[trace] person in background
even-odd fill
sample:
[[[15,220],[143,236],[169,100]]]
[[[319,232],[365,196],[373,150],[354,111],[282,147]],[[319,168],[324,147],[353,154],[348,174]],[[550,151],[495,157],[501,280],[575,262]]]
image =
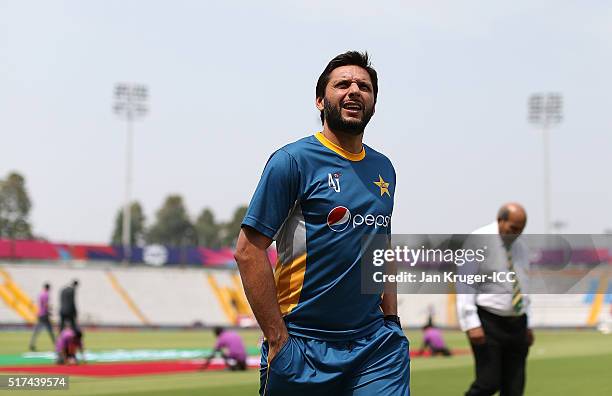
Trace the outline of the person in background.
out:
[[[422,328],[423,332],[423,344],[419,352],[420,355],[423,355],[428,348],[431,352],[431,356],[435,356],[439,354],[446,356],[450,356],[452,355],[450,351],[446,345],[443,338],[441,330],[433,325],[434,324],[430,321]]]
[[[209,365],[213,357],[218,353],[220,353],[227,367],[232,371],[243,371],[247,369],[246,359],[247,355],[242,339],[238,333],[218,327],[212,329],[217,339],[213,352],[205,361],[202,367],[204,369]]]
[[[83,350],[83,342],[82,340],[83,336],[81,330],[77,328],[68,327],[62,330],[58,338],[56,346],[57,360],[57,364],[62,365],[69,365],[73,364],[75,365],[79,363],[77,356],[77,351],[80,351],[81,357],[81,361],[85,363],[85,356]]]
[[[492,395],[499,391],[503,396],[519,396],[524,394],[526,363],[529,349],[534,341],[534,335],[530,325],[530,299],[527,293],[529,282],[529,250],[520,237],[526,225],[527,213],[519,203],[507,203],[499,209],[496,221],[475,231],[476,235],[496,235],[488,247],[487,254],[491,258],[486,267],[486,271],[509,272],[516,274],[514,281],[503,285],[503,293],[462,293],[457,293],[457,310],[461,329],[466,333],[474,355],[476,377],[465,395],[470,396]],[[481,289],[485,290],[484,286],[492,286],[495,282],[488,280],[481,284]]]
[[[77,288],[79,284],[78,280],[73,280],[71,285],[66,287],[61,290],[60,297],[60,332],[65,328],[68,323],[73,329],[77,327],[77,312],[75,300],[75,293]]]
[[[50,285],[49,283],[45,283],[41,292],[38,297],[38,315],[37,322],[34,328],[31,338],[29,347],[31,351],[36,351],[36,340],[40,331],[43,327],[47,329],[47,331],[51,338],[52,344],[55,344],[55,338],[50,320],[50,314],[49,297]]]

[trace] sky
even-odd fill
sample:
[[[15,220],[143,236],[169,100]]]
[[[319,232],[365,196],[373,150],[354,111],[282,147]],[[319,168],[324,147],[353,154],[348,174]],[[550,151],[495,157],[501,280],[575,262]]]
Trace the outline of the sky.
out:
[[[15,170],[24,175],[33,205],[31,220],[35,234],[60,242],[108,243],[117,211],[124,200],[126,125],[112,111],[114,85],[118,82],[146,83],[150,91],[149,114],[135,125],[133,198],[142,202],[150,225],[168,193],[181,194],[193,219],[206,207],[213,209],[219,220],[228,220],[236,206],[248,203],[269,154],[284,145],[322,129],[313,95],[317,78],[331,57],[348,50],[367,50],[379,75],[379,96],[375,115],[366,130],[364,142],[391,158],[398,174],[393,219],[394,233],[467,233],[493,220],[502,202],[521,201],[530,215],[525,233],[544,232],[543,144],[541,131],[527,122],[527,98],[534,92],[561,92],[564,100],[564,120],[550,132],[552,220],[565,222],[564,233],[599,233],[612,228],[612,72],[612,3],[603,1],[331,1],[35,1],[0,1],[0,179]]]

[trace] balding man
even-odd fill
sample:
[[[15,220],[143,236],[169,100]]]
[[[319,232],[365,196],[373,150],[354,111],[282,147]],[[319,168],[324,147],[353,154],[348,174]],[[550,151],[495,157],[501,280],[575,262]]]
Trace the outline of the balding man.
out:
[[[476,367],[476,378],[465,395],[469,396],[484,395],[492,395],[499,391],[501,396],[509,396],[522,395],[524,390],[526,358],[530,347],[534,339],[528,321],[529,298],[525,293],[528,282],[528,250],[519,237],[526,225],[527,217],[526,212],[522,206],[516,203],[509,203],[500,208],[496,221],[475,231],[474,234],[496,234],[500,236],[489,241],[492,246],[487,246],[487,256],[492,259],[486,265],[488,270],[515,273],[517,281],[504,286],[504,292],[499,294],[469,293],[457,294],[457,308],[461,329],[466,332],[473,351]]]

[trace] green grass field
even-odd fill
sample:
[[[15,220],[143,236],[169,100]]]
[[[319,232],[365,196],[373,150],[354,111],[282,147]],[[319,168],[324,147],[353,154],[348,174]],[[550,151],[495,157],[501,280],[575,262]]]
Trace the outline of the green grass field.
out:
[[[526,395],[612,395],[612,335],[607,336],[591,331],[542,330],[536,332],[536,343],[531,349],[528,364]],[[69,391],[45,391],[45,394],[72,395],[137,395],[160,396],[187,395],[257,395],[258,383],[258,371],[251,370],[245,373],[212,372],[160,375],[118,378],[71,377]],[[418,396],[456,395],[463,394],[473,378],[472,355],[447,358],[414,358],[411,363],[411,384],[412,394]],[[96,351],[113,349],[162,348],[199,348],[211,346],[214,340],[210,331],[88,331],[85,341],[86,349]],[[24,352],[30,336],[29,332],[0,332],[0,354],[15,354]],[[459,332],[446,332],[446,339],[452,348],[469,348],[464,335]],[[246,330],[243,334],[247,345],[256,345],[260,333]],[[411,347],[418,348],[421,340],[420,332],[408,331],[407,335],[411,341]],[[46,334],[42,333],[39,338],[38,349],[42,351],[52,349]],[[42,391],[18,391],[18,395],[40,395]]]

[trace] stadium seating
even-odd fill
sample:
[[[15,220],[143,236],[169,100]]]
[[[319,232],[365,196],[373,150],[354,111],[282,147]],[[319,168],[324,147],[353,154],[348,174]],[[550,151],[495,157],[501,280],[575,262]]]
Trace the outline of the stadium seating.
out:
[[[59,291],[74,279],[78,279],[80,284],[76,294],[77,307],[79,314],[79,320],[83,323],[117,325],[136,325],[140,323],[132,313],[121,298],[113,289],[105,274],[107,269],[103,267],[88,268],[77,268],[70,266],[53,263],[48,265],[24,264],[4,266],[5,270],[10,273],[17,285],[34,300],[40,292],[43,284],[48,281],[51,285],[50,301],[52,313],[56,318],[59,313]]]
[[[76,278],[81,282],[76,294],[79,320],[82,324],[105,326],[140,326],[181,327],[247,324],[253,324],[252,315],[243,293],[237,270],[164,267],[157,268],[144,266],[126,267],[115,264],[107,265],[77,262],[71,264],[54,262],[45,264],[36,263],[2,264],[0,268],[30,300],[35,301],[43,283],[48,282],[52,285],[51,302],[54,321],[58,319],[60,289]],[[532,295],[532,312],[531,323],[536,327],[572,327],[595,326],[601,321],[609,318],[611,297],[599,293],[552,295],[540,294]],[[423,327],[431,313],[437,325],[447,327],[457,327],[454,295],[430,294],[398,295],[398,311],[405,327]],[[28,321],[0,297],[0,324],[22,324]]]
[[[150,325],[154,326],[231,325],[231,321],[224,312],[207,279],[209,271],[200,269],[158,268],[137,267],[127,268],[116,266],[92,265],[80,266],[52,264],[19,264],[2,266],[24,293],[34,301],[46,281],[52,286],[50,302],[54,319],[58,319],[60,289],[75,279],[79,280],[76,299],[81,324],[112,326],[135,326]],[[8,307],[6,303],[0,302],[0,323],[20,323],[25,321],[16,312]],[[225,270],[212,271],[221,278],[230,276]]]
[[[208,270],[193,269],[126,268],[113,270],[121,284],[128,292],[149,322],[156,325],[175,325],[179,326],[192,325],[197,322],[206,325],[229,325],[229,320],[225,316],[217,299],[207,281]],[[223,269],[218,271],[224,273]]]

